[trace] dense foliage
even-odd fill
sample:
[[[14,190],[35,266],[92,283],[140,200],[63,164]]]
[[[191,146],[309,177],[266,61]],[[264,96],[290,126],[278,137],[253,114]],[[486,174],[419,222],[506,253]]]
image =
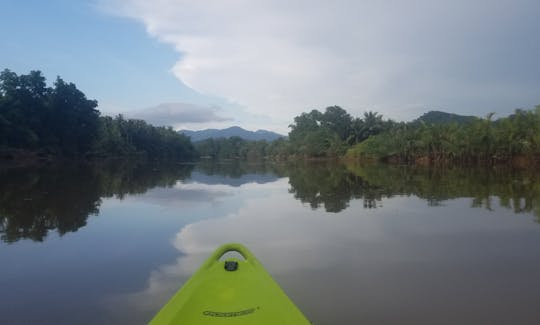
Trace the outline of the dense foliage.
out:
[[[90,150],[97,136],[99,112],[95,109],[97,105],[96,101],[89,99],[71,83],[66,83],[59,76],[52,87],[47,87],[44,78],[39,71],[32,71],[27,75],[19,76],[15,73],[5,69],[0,75],[0,146],[5,147],[35,150],[42,149],[55,153],[71,156],[83,154]]]
[[[330,106],[323,112],[316,110],[302,114],[294,118],[294,123],[289,126],[291,129],[288,139],[281,138],[272,142],[260,141],[249,141],[236,137],[211,139],[195,142],[195,146],[201,157],[217,159],[245,159],[252,160],[266,158],[278,159],[282,160],[294,158],[324,158],[341,156],[353,145],[381,132],[391,129],[396,123],[392,121],[385,121],[380,114],[372,112],[365,112],[362,118],[354,118],[339,106]]]
[[[365,112],[362,118],[355,118],[338,106],[327,107],[324,113],[317,110],[302,114],[294,118],[294,123],[290,125],[289,139],[275,146],[270,156],[315,158],[320,157],[345,157],[349,159],[367,159],[384,160],[405,163],[495,163],[502,162],[527,163],[534,162],[540,154],[540,105],[534,110],[516,110],[513,115],[493,121],[493,113],[484,118],[437,112],[429,112],[413,122],[395,122],[391,120],[383,120],[382,115],[372,112]]]
[[[263,141],[250,141],[237,137],[210,139],[197,142],[194,146],[188,137],[169,128],[152,126],[141,120],[124,119],[121,115],[116,117],[100,117],[96,101],[88,99],[74,84],[64,82],[59,76],[52,87],[47,87],[45,79],[39,71],[32,71],[27,75],[20,75],[5,69],[0,75],[0,155],[13,149],[30,151],[47,156],[86,157],[101,157],[134,155],[157,159],[191,160],[197,156],[216,159],[235,159],[258,160],[270,157],[274,159],[346,157],[350,159],[365,159],[388,160],[407,163],[422,162],[492,163],[524,160],[529,162],[534,161],[540,156],[540,105],[534,110],[517,110],[509,117],[493,120],[493,114],[483,118],[438,112],[430,112],[410,123],[386,120],[376,112],[365,112],[362,117],[353,117],[345,110],[338,106],[327,107],[324,112],[313,110],[295,117],[288,138],[269,142]]]
[[[371,112],[365,112],[363,118],[354,118],[342,108],[338,106],[326,107],[325,113],[313,109],[310,113],[304,113],[294,118],[294,123],[290,125],[289,142],[294,154],[310,157],[318,157],[339,156],[345,153],[345,152],[350,145],[363,141],[371,136],[379,133],[392,127],[395,122],[389,121],[383,121],[382,116],[377,113]]]
[[[190,139],[186,136],[178,133],[169,127],[155,127],[141,120],[129,119],[124,119],[122,115],[113,118],[108,116],[102,117],[99,120],[98,135],[95,141],[92,154],[99,156],[111,156],[142,155],[148,158],[157,159],[171,159],[185,161],[191,160],[197,155]]]
[[[436,124],[418,123],[403,123],[395,124],[392,128],[357,145],[347,152],[349,157],[369,157],[377,159],[391,159],[401,162],[416,162],[423,160],[430,162],[487,163],[506,162],[520,160],[527,160],[532,161],[540,152],[540,105],[535,110],[531,111],[517,109],[511,116],[493,121],[491,114],[485,118],[462,124],[456,123]]]
[[[172,159],[189,160],[196,155],[189,138],[176,132],[170,128],[155,127],[139,120],[125,120],[121,115],[115,118],[107,117],[100,117],[96,100],[90,100],[72,83],[67,83],[58,77],[52,87],[47,87],[45,79],[40,71],[32,71],[27,75],[19,75],[6,69],[0,73],[0,150],[7,151],[16,149],[37,152],[41,155],[50,156],[80,157],[87,156],[117,156],[139,154],[158,159]]]

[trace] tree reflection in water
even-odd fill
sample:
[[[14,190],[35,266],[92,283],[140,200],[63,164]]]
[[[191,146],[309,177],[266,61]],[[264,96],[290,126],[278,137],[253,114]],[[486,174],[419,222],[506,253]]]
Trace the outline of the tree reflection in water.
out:
[[[405,166],[397,166],[376,164],[372,165],[362,165],[331,163],[317,163],[313,164],[294,164],[286,168],[291,187],[289,191],[299,200],[310,205],[314,209],[324,207],[327,212],[338,212],[347,208],[350,200],[361,199],[365,208],[375,208],[383,204],[383,199],[395,196],[416,196],[425,200],[429,206],[441,205],[447,200],[459,198],[471,198],[471,207],[483,207],[491,210],[492,200],[497,199],[501,206],[512,209],[516,213],[534,213],[536,220],[540,222],[540,173],[534,170],[499,168],[437,168]]]
[[[196,165],[150,163],[124,160],[104,162],[96,164],[74,163],[33,168],[0,170],[0,239],[8,244],[24,238],[42,242],[50,231],[56,230],[59,235],[76,231],[86,225],[88,216],[98,214],[102,198],[113,197],[121,199],[130,194],[141,194],[155,187],[172,187],[179,181],[193,181],[209,185],[222,184],[237,186],[247,183],[263,183],[272,182],[282,177],[288,177],[290,186],[289,192],[298,200],[309,205],[313,209],[323,208],[328,212],[339,212],[347,208],[351,200],[362,200],[364,208],[371,209],[383,206],[384,199],[396,196],[415,196],[425,200],[429,206],[441,205],[447,200],[459,198],[471,198],[471,207],[492,208],[493,200],[498,200],[501,206],[512,209],[516,213],[533,213],[540,223],[540,173],[534,170],[495,168],[436,168],[382,165],[359,165],[324,162],[284,164],[213,163],[207,162]]]
[[[106,163],[94,164],[73,163],[35,168],[0,170],[0,237],[2,241],[10,243],[24,238],[42,242],[50,231],[56,230],[60,236],[70,232],[74,232],[86,225],[87,218],[91,215],[98,215],[102,197],[116,197],[121,199],[127,194],[143,193],[154,187],[169,187],[189,176],[193,167],[189,165],[159,165],[128,161],[111,161]]]

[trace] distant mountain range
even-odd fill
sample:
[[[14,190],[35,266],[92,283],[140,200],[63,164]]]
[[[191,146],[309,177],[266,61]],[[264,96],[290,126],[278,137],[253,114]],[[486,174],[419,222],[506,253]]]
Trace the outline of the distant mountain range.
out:
[[[413,121],[413,123],[422,122],[429,124],[444,124],[451,123],[464,124],[471,123],[479,118],[475,116],[471,116],[459,115],[457,114],[438,111],[429,111]]]
[[[255,141],[265,140],[269,142],[285,137],[283,135],[273,132],[265,130],[249,131],[237,126],[233,126],[225,129],[207,129],[198,131],[184,130],[178,131],[185,135],[190,137],[193,142],[197,142],[211,138],[227,138],[235,136],[244,139],[244,140]]]

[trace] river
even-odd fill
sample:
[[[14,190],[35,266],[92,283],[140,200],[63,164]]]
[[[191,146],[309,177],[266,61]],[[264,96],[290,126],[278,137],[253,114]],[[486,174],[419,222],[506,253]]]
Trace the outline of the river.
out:
[[[377,165],[348,165],[333,163],[261,164],[236,163],[166,164],[114,161],[97,164],[67,164],[28,168],[0,170],[0,323],[8,324],[145,324],[191,275],[214,249],[226,242],[242,242],[252,251],[295,303],[314,324],[539,324],[540,317],[540,172],[499,168],[435,168]]]

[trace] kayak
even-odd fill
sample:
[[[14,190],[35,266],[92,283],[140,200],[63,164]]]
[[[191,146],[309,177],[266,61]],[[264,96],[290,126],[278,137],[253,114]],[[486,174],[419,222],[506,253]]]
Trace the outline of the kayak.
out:
[[[253,324],[266,325],[287,324],[302,325],[310,323],[302,313],[293,303],[249,250],[241,244],[229,243],[218,248],[202,265],[199,269],[154,317],[151,321],[150,325],[176,324],[189,325],[196,324],[200,325],[209,324]],[[223,255],[228,252],[237,252],[242,256],[222,259]]]

